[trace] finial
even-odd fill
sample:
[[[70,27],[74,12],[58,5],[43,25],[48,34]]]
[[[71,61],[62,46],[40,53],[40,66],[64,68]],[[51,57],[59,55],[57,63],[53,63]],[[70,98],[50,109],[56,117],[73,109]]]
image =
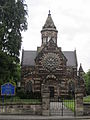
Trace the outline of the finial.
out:
[[[52,15],[50,13],[50,9],[49,11],[49,14],[47,15]]]
[[[80,65],[81,66],[82,66],[81,62]]]

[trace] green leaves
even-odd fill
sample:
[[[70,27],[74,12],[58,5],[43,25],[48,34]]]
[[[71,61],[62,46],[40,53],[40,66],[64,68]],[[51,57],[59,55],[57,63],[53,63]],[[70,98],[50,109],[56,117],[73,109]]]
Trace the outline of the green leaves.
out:
[[[21,32],[27,30],[27,17],[26,19],[27,11],[27,6],[24,2],[24,0],[0,0],[0,80],[4,80],[2,81],[8,80],[13,77],[13,78],[17,79],[18,77],[18,71],[17,67],[19,62],[19,51],[20,53],[22,39]],[[14,61],[17,64],[13,64]]]
[[[86,90],[87,94],[89,94],[90,96],[90,70],[85,74],[84,78],[85,78]]]
[[[23,30],[27,30],[27,23],[26,14],[27,16],[26,5],[24,4],[24,0],[17,0],[17,2],[14,0],[3,0],[5,1],[1,1],[0,4],[0,14],[1,12],[0,17],[0,44],[1,42],[0,48],[4,51],[6,52],[7,51],[9,55],[10,53],[11,57],[12,55],[16,57],[17,56],[18,58],[19,54],[19,50],[21,49],[21,42],[22,40],[21,33]]]
[[[0,51],[0,81],[1,79],[0,83],[4,83],[9,81],[11,79],[15,81],[15,82],[19,80],[20,80],[21,69],[19,64],[15,62],[15,58],[13,57],[12,57],[5,52]]]

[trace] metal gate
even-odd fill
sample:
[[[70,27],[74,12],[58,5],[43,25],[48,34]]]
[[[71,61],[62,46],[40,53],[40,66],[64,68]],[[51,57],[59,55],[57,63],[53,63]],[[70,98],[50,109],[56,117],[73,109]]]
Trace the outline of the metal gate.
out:
[[[63,116],[75,116],[75,98],[74,97],[72,98],[60,98],[60,97],[57,99],[53,99],[55,98],[50,99],[50,115],[54,115]]]

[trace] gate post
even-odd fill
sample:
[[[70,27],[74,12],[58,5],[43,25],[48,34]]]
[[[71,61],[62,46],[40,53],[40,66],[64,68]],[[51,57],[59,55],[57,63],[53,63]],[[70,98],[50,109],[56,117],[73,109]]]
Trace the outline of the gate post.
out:
[[[44,115],[49,116],[50,102],[50,94],[47,86],[43,85],[42,86],[42,91],[41,89],[42,93],[41,92],[42,96],[42,115]]]
[[[83,93],[81,88],[77,88],[75,94],[75,110],[76,116],[82,116],[83,114]]]

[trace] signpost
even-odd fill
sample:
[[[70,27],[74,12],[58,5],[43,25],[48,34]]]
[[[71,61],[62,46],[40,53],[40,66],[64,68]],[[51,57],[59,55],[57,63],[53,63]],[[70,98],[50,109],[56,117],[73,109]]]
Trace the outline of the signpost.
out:
[[[11,96],[15,95],[15,86],[10,83],[6,83],[2,85],[1,86],[1,95]]]
[[[4,83],[6,84],[1,85],[1,93],[2,97],[3,109],[3,113],[4,111],[4,96],[14,96],[15,94],[15,86],[13,84],[9,83]]]

